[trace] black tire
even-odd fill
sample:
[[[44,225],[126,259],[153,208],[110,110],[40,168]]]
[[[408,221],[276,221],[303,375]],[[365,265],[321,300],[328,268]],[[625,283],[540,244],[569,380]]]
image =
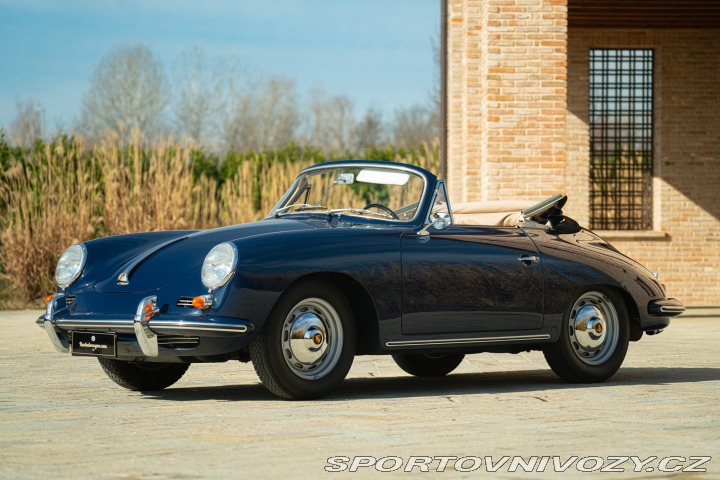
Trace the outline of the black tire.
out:
[[[281,398],[293,400],[319,398],[329,393],[344,380],[352,364],[355,352],[356,336],[353,314],[342,294],[331,285],[316,281],[309,281],[300,284],[285,293],[273,310],[261,331],[249,346],[250,356],[255,370],[263,385],[272,393]],[[326,348],[321,353],[315,352],[303,345],[293,344],[289,340],[309,342],[319,341],[317,349]],[[285,333],[291,331],[298,332],[304,327],[303,340]],[[312,324],[309,329],[306,324],[299,326],[305,313]],[[321,331],[323,335],[318,339],[312,333]],[[304,355],[317,358],[313,360],[300,359]],[[307,311],[302,312],[303,305],[309,306]]]
[[[420,377],[434,377],[445,376],[457,368],[464,358],[463,354],[452,353],[442,354],[398,354],[392,354],[393,359],[400,368],[409,374]]]
[[[628,348],[630,332],[628,311],[622,295],[616,290],[604,287],[595,287],[581,293],[567,307],[563,317],[560,340],[544,348],[544,355],[553,372],[566,381],[573,383],[595,383],[605,381],[616,373],[624,359]],[[595,330],[587,327],[593,319],[592,315],[584,317],[590,319],[585,325],[585,330],[571,329],[570,323],[583,319],[581,303],[587,299],[588,303],[583,306],[599,308],[605,323],[601,332],[605,332],[605,338],[595,352],[582,347],[585,342],[579,335],[583,335],[585,331],[601,339]],[[610,321],[613,309],[616,314],[617,322]],[[616,341],[610,341],[616,334]]]
[[[98,358],[100,365],[109,378],[119,385],[130,390],[137,391],[151,391],[164,389],[176,383],[185,373],[189,369],[189,364],[183,363],[156,363],[152,362],[142,363],[133,363],[107,358]]]

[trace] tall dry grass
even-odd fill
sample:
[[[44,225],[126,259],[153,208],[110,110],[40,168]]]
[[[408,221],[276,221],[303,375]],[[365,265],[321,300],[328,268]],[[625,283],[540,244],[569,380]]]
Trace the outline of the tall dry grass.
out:
[[[47,145],[32,162],[15,162],[4,173],[0,191],[0,198],[5,207],[0,225],[1,258],[4,274],[12,286],[15,301],[26,301],[38,298],[42,293],[51,291],[54,283],[54,266],[61,252],[69,245],[94,238],[97,234],[103,208],[103,199],[100,182],[100,167],[97,161],[83,162],[82,144],[75,142],[68,147]]]
[[[70,245],[102,236],[141,231],[208,228],[262,219],[292,183],[301,169],[314,163],[311,156],[292,162],[256,157],[242,161],[234,175],[219,186],[216,179],[193,174],[192,153],[196,146],[189,142],[166,141],[149,145],[136,136],[130,147],[124,149],[116,138],[109,137],[99,143],[89,152],[85,152],[81,141],[76,139],[63,143],[47,144],[30,158],[13,160],[0,178],[0,262],[3,271],[0,281],[10,283],[10,298],[0,295],[0,308],[18,307],[40,299],[55,289],[54,270],[59,255]],[[437,171],[438,157],[432,154],[398,157],[394,160],[419,165],[433,171]],[[436,153],[436,147],[424,149]]]
[[[115,139],[102,141],[94,150],[93,157],[98,164],[104,180],[103,190],[102,223],[106,234],[112,235],[130,232],[158,230],[171,230],[215,227],[218,223],[217,187],[215,182],[203,176],[195,180],[192,174],[191,156],[192,144],[163,141],[153,146],[143,145],[136,135],[130,149],[123,149]]]

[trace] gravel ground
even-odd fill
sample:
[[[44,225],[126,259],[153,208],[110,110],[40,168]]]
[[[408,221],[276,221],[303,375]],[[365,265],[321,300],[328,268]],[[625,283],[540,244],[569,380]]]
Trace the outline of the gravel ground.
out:
[[[39,311],[0,311],[0,478],[141,478],[164,479],[209,478],[313,478],[323,474],[330,456],[452,456],[456,457],[557,456],[563,461],[573,456],[636,456],[642,459],[652,456],[712,456],[705,473],[691,478],[720,478],[720,316],[716,310],[701,318],[678,318],[665,333],[632,344],[623,368],[608,383],[581,386],[562,383],[551,373],[539,352],[516,355],[482,354],[468,357],[454,374],[439,380],[416,379],[404,374],[389,357],[357,357],[347,380],[336,393],[320,401],[292,402],[275,399],[260,385],[251,365],[234,363],[194,365],[180,382],[168,390],[147,395],[126,391],[108,380],[94,359],[73,357],[54,352],[44,332],[33,323]],[[516,478],[506,467],[490,475],[485,461],[475,472],[457,472],[473,461],[454,469],[452,460],[443,475],[430,473],[424,476]],[[635,474],[630,460],[622,465],[626,473],[606,474],[615,478],[685,478],[686,473],[662,473],[650,466]],[[346,472],[334,476],[361,478],[387,476],[368,466],[355,475]],[[565,478],[588,477],[573,466],[564,473]],[[544,474],[524,474],[537,478],[559,477],[550,469]],[[435,459],[430,471],[436,471],[439,460]]]

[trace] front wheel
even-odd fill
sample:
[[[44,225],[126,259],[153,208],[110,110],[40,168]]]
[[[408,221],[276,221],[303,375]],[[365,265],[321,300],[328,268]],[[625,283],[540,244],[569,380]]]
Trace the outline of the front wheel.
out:
[[[249,347],[250,355],[255,371],[266,388],[276,396],[287,399],[305,399],[323,397],[343,381],[351,367],[355,351],[355,328],[352,312],[342,294],[332,286],[321,282],[307,282],[299,285],[284,295],[269,317],[263,329]]]
[[[392,356],[397,365],[406,372],[412,375],[420,377],[434,377],[443,376],[448,374],[457,368],[464,358],[464,354],[450,353],[445,354],[393,354]]]
[[[545,358],[553,371],[564,380],[574,383],[592,383],[601,382],[611,377],[620,367],[625,357],[629,342],[629,315],[622,297],[616,290],[598,287],[580,294],[564,315],[560,339],[555,343],[546,347],[544,351]]]
[[[137,391],[147,391],[160,390],[169,387],[178,381],[185,373],[189,369],[189,364],[181,363],[156,363],[152,362],[142,363],[134,363],[107,358],[98,358],[100,365],[109,378],[119,385],[130,390]]]

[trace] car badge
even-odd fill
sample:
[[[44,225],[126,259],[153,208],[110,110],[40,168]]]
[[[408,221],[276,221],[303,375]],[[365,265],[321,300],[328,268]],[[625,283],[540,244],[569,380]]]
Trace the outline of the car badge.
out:
[[[129,283],[125,272],[124,272],[120,274],[117,280],[117,284],[122,285],[126,285]]]

